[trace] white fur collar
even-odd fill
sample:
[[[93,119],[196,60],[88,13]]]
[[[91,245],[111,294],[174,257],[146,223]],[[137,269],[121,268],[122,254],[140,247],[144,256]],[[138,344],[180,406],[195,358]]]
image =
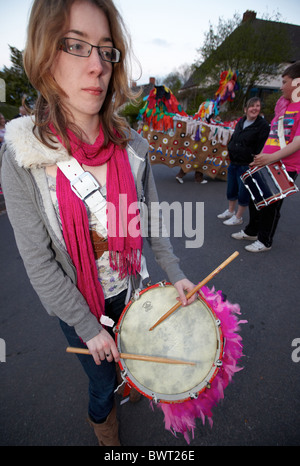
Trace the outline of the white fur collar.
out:
[[[15,154],[16,160],[19,166],[25,168],[39,168],[49,165],[53,165],[60,161],[68,160],[69,156],[67,151],[58,141],[57,146],[57,150],[49,148],[43,144],[34,136],[33,132],[34,122],[32,117],[28,116],[26,117],[21,117],[13,120],[6,125],[5,140],[7,147],[12,149]]]

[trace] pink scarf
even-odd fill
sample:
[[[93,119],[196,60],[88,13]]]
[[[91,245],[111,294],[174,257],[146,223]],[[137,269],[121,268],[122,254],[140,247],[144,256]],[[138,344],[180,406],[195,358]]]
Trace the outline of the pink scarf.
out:
[[[104,138],[101,125],[100,132],[95,144],[91,145],[78,140],[74,134],[68,129],[67,132],[71,147],[72,156],[81,164],[89,166],[99,166],[107,163],[107,202],[116,207],[107,211],[108,244],[110,255],[110,264],[113,270],[118,270],[120,278],[140,272],[141,261],[142,241],[140,233],[135,230],[134,235],[130,235],[129,226],[131,221],[136,222],[138,212],[136,206],[133,214],[128,211],[131,204],[138,202],[134,180],[128,158],[127,151],[110,142],[106,147],[103,146]],[[70,188],[70,182],[58,168],[57,175],[57,196],[64,237],[68,252],[77,270],[77,287],[85,298],[93,314],[99,319],[104,313],[105,304],[103,291],[99,281],[92,243],[90,237],[88,217],[85,205]],[[121,197],[122,208],[120,208],[120,194],[126,195]],[[52,126],[51,131],[56,134]]]
[[[280,116],[284,116],[285,113],[289,104],[290,104],[290,101],[285,98],[282,95],[278,100],[275,106],[275,117],[277,120]]]

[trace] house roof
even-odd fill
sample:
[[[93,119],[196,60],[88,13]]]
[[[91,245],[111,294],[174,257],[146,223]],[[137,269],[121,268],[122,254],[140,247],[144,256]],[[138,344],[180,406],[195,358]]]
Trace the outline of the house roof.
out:
[[[142,91],[141,96],[144,97],[148,96],[153,88],[154,88],[156,83],[156,79],[154,77],[150,77],[149,79],[149,83],[148,84],[138,85],[136,83],[132,83],[131,89],[138,92]]]
[[[285,32],[287,36],[290,40],[290,56],[287,56],[286,61],[288,63],[292,63],[300,60],[300,26],[298,25],[291,24],[273,21],[264,20],[256,18],[256,13],[248,11],[244,13],[243,22],[250,20],[252,22],[252,26],[254,30],[258,30],[264,27],[267,23],[273,27],[274,27],[273,31],[277,29]],[[180,91],[182,91],[198,86],[200,80],[201,70],[201,65],[200,65],[181,88]],[[234,30],[231,35],[234,34]]]

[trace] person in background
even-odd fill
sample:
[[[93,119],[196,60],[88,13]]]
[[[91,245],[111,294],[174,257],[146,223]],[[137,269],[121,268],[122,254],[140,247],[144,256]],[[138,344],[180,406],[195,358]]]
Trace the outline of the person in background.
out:
[[[12,118],[15,119],[28,115],[28,113],[24,105],[23,105],[19,107],[19,111],[18,115],[17,115],[14,117]]]
[[[228,151],[230,160],[230,164],[228,168],[227,191],[227,198],[229,202],[228,208],[222,213],[218,215],[219,219],[224,220],[224,224],[228,226],[233,226],[243,224],[243,215],[249,204],[250,198],[250,194],[240,178],[249,168],[249,164],[253,161],[256,154],[260,153],[269,134],[269,126],[266,120],[260,116],[261,108],[261,100],[257,97],[253,97],[248,100],[244,109],[245,115],[240,119],[228,144]]]
[[[269,136],[261,152],[255,156],[254,160],[249,167],[263,167],[272,163],[282,160],[290,177],[295,181],[300,171],[300,60],[286,68],[282,75],[282,84],[281,88],[282,94],[275,107],[275,116],[271,123],[271,128]],[[251,199],[249,206],[250,216],[249,222],[245,229],[237,233],[232,234],[233,238],[239,240],[246,240],[255,241],[244,248],[248,251],[255,253],[269,251],[272,246],[275,233],[278,225],[283,199],[276,202],[265,207],[258,211]],[[281,144],[281,134],[284,135],[284,142]]]
[[[206,184],[207,182],[208,181],[204,179],[204,177],[203,173],[199,171],[195,171],[194,180],[197,183]],[[185,183],[184,182],[183,178],[187,175],[186,174],[183,170],[182,167],[176,176],[176,180],[181,184]]]

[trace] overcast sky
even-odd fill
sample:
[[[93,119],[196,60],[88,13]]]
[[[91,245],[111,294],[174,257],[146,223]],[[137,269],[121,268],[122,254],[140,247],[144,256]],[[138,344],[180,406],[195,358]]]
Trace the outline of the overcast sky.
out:
[[[210,22],[213,26],[218,24],[218,18],[231,19],[236,12],[242,16],[247,9],[256,11],[258,19],[267,14],[271,16],[280,12],[282,22],[300,25],[300,0],[253,0],[244,2],[233,0],[229,1],[219,0],[153,0],[149,1],[139,0],[114,0],[121,13],[132,37],[133,48],[142,68],[141,77],[138,68],[134,68],[133,78],[140,84],[148,83],[150,76],[163,77],[183,65],[191,65],[196,61],[198,48],[203,44],[204,33],[208,31]],[[27,21],[32,0],[0,0],[1,10],[0,45],[0,70],[4,65],[10,66],[8,43],[22,51],[25,44]]]

